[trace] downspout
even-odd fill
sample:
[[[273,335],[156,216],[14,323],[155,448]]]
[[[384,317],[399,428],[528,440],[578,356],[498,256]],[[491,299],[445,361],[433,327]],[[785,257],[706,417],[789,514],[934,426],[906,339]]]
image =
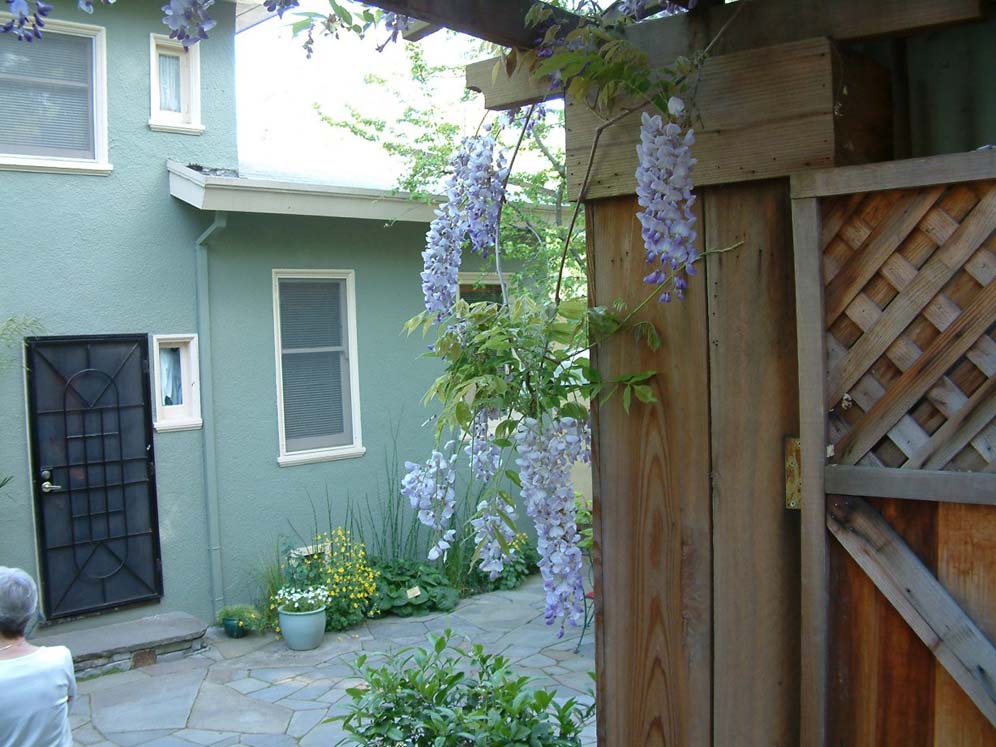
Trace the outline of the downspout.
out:
[[[210,291],[208,257],[208,243],[227,227],[227,212],[216,211],[211,225],[195,241],[196,263],[196,288],[197,322],[200,349],[201,401],[203,412],[203,464],[206,514],[209,546],[209,558],[212,611],[215,616],[224,605],[224,586],[221,547],[220,520],[216,451],[215,414],[213,399],[213,348],[211,340]]]

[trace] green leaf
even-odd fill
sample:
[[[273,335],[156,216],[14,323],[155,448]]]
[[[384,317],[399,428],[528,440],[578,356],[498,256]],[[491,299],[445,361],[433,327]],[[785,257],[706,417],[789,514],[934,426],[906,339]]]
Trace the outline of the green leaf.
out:
[[[630,406],[632,393],[632,387],[626,386],[623,391],[623,405],[624,411],[628,414],[630,410]]]
[[[632,388],[636,396],[641,402],[648,403],[653,403],[657,401],[655,394],[650,386],[640,384],[642,385],[636,385]]]

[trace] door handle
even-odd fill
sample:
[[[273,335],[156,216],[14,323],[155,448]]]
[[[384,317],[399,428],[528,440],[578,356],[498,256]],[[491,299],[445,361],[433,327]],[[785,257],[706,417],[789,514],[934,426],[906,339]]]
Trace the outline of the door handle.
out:
[[[48,479],[41,484],[41,489],[44,493],[48,493],[52,492],[56,490],[61,490],[62,486],[52,484]]]

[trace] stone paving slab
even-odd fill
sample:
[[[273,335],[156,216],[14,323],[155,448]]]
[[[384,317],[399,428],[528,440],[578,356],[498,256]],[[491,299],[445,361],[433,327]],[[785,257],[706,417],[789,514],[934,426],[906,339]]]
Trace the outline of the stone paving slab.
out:
[[[251,747],[332,747],[344,736],[340,723],[325,720],[344,713],[350,701],[344,690],[359,683],[350,664],[362,651],[383,652],[427,640],[428,635],[448,628],[514,660],[516,671],[534,678],[535,685],[557,690],[560,702],[572,697],[587,701],[593,684],[587,674],[593,667],[593,640],[587,637],[577,654],[578,631],[569,631],[563,639],[556,638],[556,629],[544,624],[542,583],[534,576],[520,590],[483,595],[461,602],[455,611],[412,619],[389,618],[367,622],[352,631],[327,635],[319,648],[310,652],[293,652],[271,635],[255,635],[236,640],[222,638],[214,628],[205,636],[209,647],[186,658],[80,682],[80,694],[70,711],[76,744],[85,747],[219,747],[242,744]],[[583,733],[585,747],[595,744],[594,724]]]

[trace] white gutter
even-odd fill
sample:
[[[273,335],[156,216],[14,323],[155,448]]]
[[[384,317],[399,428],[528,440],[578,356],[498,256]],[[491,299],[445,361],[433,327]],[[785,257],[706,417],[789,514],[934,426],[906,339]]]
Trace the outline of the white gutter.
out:
[[[218,212],[275,214],[351,218],[429,223],[433,219],[435,206],[418,201],[407,195],[381,190],[205,174],[174,161],[167,161],[171,195],[201,210]]]

